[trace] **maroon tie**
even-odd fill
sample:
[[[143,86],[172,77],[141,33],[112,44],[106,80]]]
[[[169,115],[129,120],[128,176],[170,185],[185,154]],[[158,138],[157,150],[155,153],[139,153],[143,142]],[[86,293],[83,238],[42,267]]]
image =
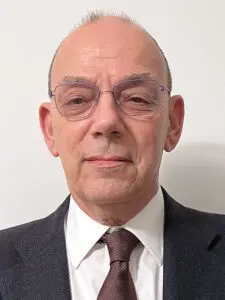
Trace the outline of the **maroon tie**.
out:
[[[102,237],[102,239],[106,244],[108,248],[110,259],[110,269],[108,274],[104,282],[98,295],[97,300],[137,300],[137,297],[133,281],[130,273],[129,266],[130,255],[136,246],[139,242],[135,235],[128,231],[124,229],[119,230],[108,234]]]

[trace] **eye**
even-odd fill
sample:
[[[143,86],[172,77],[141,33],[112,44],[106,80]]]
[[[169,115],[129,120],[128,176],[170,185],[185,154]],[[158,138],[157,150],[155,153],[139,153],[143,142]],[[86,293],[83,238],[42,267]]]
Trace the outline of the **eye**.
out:
[[[93,102],[92,99],[87,98],[87,97],[76,95],[68,97],[64,100],[64,105],[69,106],[85,106]]]
[[[140,95],[135,96],[129,95],[131,96],[127,96],[122,99],[121,98],[121,103],[125,104],[124,105],[147,106],[151,106],[153,104],[153,100],[149,97],[145,96],[138,96]]]
[[[134,97],[129,97],[131,98],[127,100],[137,104],[148,104],[146,105],[150,104],[150,101],[146,99],[136,96]]]
[[[84,102],[88,102],[86,101],[82,98],[80,97],[75,97],[77,98],[73,97],[75,98],[70,99],[67,101],[66,102],[67,105],[76,105],[83,104]]]

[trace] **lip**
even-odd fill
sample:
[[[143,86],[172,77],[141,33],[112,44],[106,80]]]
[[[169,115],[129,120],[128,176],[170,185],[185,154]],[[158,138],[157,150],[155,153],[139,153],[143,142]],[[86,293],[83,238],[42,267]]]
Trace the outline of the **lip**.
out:
[[[120,156],[92,156],[87,158],[84,160],[91,161],[130,161],[130,160],[124,157]]]
[[[131,162],[131,160],[126,158],[127,157],[117,156],[92,156],[87,158],[84,160],[90,163],[98,166],[107,167],[115,167],[125,163]]]

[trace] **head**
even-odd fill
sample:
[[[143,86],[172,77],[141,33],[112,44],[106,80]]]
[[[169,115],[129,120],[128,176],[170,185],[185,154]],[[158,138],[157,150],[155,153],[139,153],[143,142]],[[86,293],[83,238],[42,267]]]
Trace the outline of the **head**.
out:
[[[181,134],[184,112],[183,99],[180,95],[170,96],[171,80],[168,65],[162,52],[154,39],[139,26],[127,19],[114,16],[101,16],[96,18],[91,18],[65,38],[58,49],[53,61],[50,74],[50,89],[53,93],[50,102],[43,103],[40,108],[40,122],[46,143],[52,155],[56,157],[60,157],[71,194],[80,207],[93,218],[103,223],[107,223],[109,218],[111,223],[123,223],[140,211],[157,191],[159,171],[163,151],[172,151],[178,143]],[[63,82],[67,88],[77,83],[78,78],[82,84],[93,86],[95,91],[99,91],[97,104],[90,115],[84,118],[75,118],[69,117],[61,112],[57,100],[63,97],[65,90],[57,87]],[[144,78],[141,88],[151,82],[155,82],[158,86],[154,113],[141,114],[137,116],[125,114],[120,108],[115,98],[116,91],[122,89],[120,96],[136,89],[127,79],[136,79],[135,84],[139,83]]]

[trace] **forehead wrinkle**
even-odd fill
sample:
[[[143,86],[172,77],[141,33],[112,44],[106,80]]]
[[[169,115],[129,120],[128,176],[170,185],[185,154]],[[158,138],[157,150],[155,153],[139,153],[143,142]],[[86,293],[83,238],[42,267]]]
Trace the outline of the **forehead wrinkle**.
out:
[[[106,59],[113,60],[118,59],[118,58],[117,54],[116,56],[110,55],[112,56],[108,56],[104,55],[106,56],[101,55],[100,54],[98,58],[103,60]]]

